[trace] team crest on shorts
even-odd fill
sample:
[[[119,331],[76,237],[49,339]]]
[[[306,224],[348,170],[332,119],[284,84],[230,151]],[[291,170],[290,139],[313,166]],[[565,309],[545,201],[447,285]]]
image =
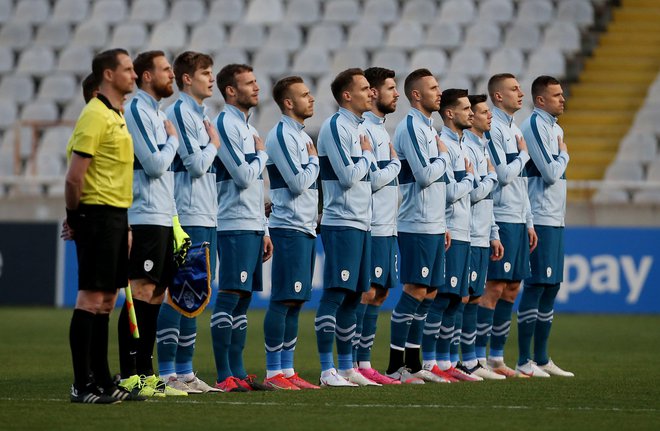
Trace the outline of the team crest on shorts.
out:
[[[421,274],[423,278],[426,278],[429,274],[429,268],[425,266],[421,269]]]
[[[552,269],[551,267],[547,267],[546,269],[546,273],[548,278],[551,277],[552,273]]]
[[[508,273],[509,271],[510,273],[511,267],[511,263],[509,262],[505,262],[503,266],[504,267],[504,271]]]
[[[342,281],[347,282],[350,276],[350,272],[347,270],[342,270],[340,276],[341,274],[341,277]]]
[[[471,281],[476,281],[478,275],[476,271],[472,271],[471,276]]]
[[[144,266],[143,264],[144,269],[146,272],[150,272],[153,268],[154,264],[153,261],[148,259],[144,261]]]
[[[451,287],[456,287],[458,283],[458,281],[457,277],[453,276],[450,280]]]
[[[301,292],[302,288],[302,283],[300,281],[296,281],[294,284],[294,291],[297,293]]]
[[[248,276],[247,271],[242,271],[240,274],[240,279],[241,283],[245,283],[247,279]]]
[[[380,278],[382,274],[382,268],[380,267],[375,267],[374,272],[376,278]]]

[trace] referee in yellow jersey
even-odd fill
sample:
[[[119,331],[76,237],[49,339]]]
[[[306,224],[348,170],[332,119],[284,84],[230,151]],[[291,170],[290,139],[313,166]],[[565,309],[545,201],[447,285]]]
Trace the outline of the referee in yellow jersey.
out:
[[[118,289],[127,284],[128,232],[127,210],[132,202],[133,160],[133,144],[121,110],[125,96],[133,91],[136,78],[131,58],[124,49],[112,49],[94,56],[91,68],[99,86],[98,94],[83,108],[67,147],[69,166],[65,182],[66,220],[76,244],[78,267],[78,292],[69,332],[74,374],[74,383],[71,390],[71,402],[82,403],[111,404],[138,398],[114,385],[108,366],[108,331],[109,315],[116,301]]]

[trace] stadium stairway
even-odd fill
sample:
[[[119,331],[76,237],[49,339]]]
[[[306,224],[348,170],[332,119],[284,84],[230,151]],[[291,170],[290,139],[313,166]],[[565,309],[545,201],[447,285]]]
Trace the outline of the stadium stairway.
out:
[[[632,125],[635,114],[641,106],[649,86],[653,81],[660,67],[660,0],[622,0],[621,5],[613,10],[613,17],[592,56],[585,61],[585,66],[577,82],[571,88],[566,112],[559,121],[566,132],[571,158],[566,177],[573,180],[591,180],[602,179],[606,168],[616,155],[620,141]],[[579,200],[587,197],[583,191],[569,191],[569,200]]]

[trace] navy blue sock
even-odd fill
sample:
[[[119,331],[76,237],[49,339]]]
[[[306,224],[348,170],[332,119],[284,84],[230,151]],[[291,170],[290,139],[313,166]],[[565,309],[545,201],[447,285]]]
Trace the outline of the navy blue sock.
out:
[[[404,291],[392,313],[391,320],[391,332],[390,355],[390,359],[387,371],[390,374],[395,372],[401,367],[405,365],[404,357],[405,347],[413,317],[421,302],[416,299]]]
[[[190,318],[182,315],[180,323],[180,331],[176,355],[176,363],[175,367],[177,375],[188,375],[193,373],[193,365],[192,361],[194,355],[196,339],[196,330],[197,324],[196,317]]]
[[[479,305],[477,308],[477,334],[475,346],[475,352],[478,359],[486,360],[486,351],[491,335],[493,324],[494,309],[490,309]]]
[[[371,351],[374,343],[377,327],[377,321],[379,313],[381,307],[379,306],[368,304],[363,317],[363,322],[362,333],[358,347],[356,358],[358,362],[371,360]]]
[[[453,335],[455,323],[455,317],[460,304],[461,304],[460,298],[456,295],[449,295],[449,303],[443,315],[439,338],[436,345],[436,360],[441,361],[450,361],[450,346]]]
[[[361,294],[354,292],[348,292],[345,296],[343,301],[336,313],[336,330],[338,370],[348,370],[353,368],[353,339],[355,338],[356,324],[356,310],[360,302]]]
[[[286,319],[288,307],[280,302],[271,300],[265,315],[263,326],[265,342],[266,362],[266,369],[269,371],[282,371],[282,366],[281,353],[283,348]]]
[[[444,313],[450,302],[447,296],[437,295],[431,306],[427,315],[423,331],[422,344],[422,359],[425,361],[435,361],[436,357],[436,347],[440,332],[440,329]]]
[[[420,359],[420,349],[422,342],[423,331],[429,309],[434,301],[431,299],[424,299],[419,306],[413,317],[413,321],[410,328],[406,345],[405,354],[405,365],[414,373],[418,372],[422,367]]]
[[[459,362],[459,352],[460,340],[462,332],[463,320],[463,312],[465,304],[461,302],[458,306],[455,316],[454,330],[450,346],[450,360],[454,363]]]
[[[560,288],[559,284],[545,287],[539,303],[538,317],[535,330],[534,339],[534,359],[537,364],[541,365],[545,365],[549,362],[548,347],[548,342],[552,325],[554,310],[554,304],[556,296]]]
[[[491,342],[490,357],[504,357],[504,347],[510,331],[513,303],[502,299],[497,302],[493,318],[493,326],[491,338]]]
[[[178,347],[181,321],[182,315],[177,311],[168,303],[163,303],[160,310],[157,322],[157,335],[156,342],[158,358],[158,364],[159,374],[166,375],[170,375],[176,373],[176,367],[175,365]]]
[[[239,301],[240,297],[236,294],[220,291],[217,296],[215,305],[210,324],[217,375],[216,381],[221,382],[233,375],[229,363],[229,348],[231,343],[233,319],[232,315]]]
[[[347,291],[342,289],[326,288],[323,292],[315,318],[315,329],[317,340],[317,348],[319,353],[322,371],[334,368],[333,353],[333,348],[336,329],[336,315],[339,307],[343,301]]]
[[[355,316],[356,314],[356,326],[355,333],[354,337],[352,341],[353,352],[353,363],[357,362],[357,355],[359,347],[359,343],[362,336],[363,327],[364,321],[363,323],[365,312],[366,312],[367,304],[359,303],[356,309]]]
[[[519,350],[518,365],[523,365],[532,358],[531,350],[534,333],[537,321],[539,302],[544,289],[542,285],[525,284],[523,290],[517,314],[518,334],[518,344]]]
[[[476,360],[475,346],[477,318],[477,310],[478,304],[474,303],[465,304],[463,315],[463,322],[461,338],[461,348],[462,358],[464,362]]]
[[[294,370],[294,354],[297,343],[299,316],[302,305],[298,306],[294,306],[288,307],[288,310],[286,318],[283,347],[281,357],[281,363],[283,371],[286,370]]]

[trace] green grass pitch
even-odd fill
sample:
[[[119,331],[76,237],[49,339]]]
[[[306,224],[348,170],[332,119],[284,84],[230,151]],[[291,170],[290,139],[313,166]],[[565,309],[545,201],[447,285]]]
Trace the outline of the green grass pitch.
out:
[[[514,379],[503,381],[438,385],[327,389],[316,391],[192,395],[188,397],[106,406],[74,405],[69,402],[68,392],[72,379],[67,329],[72,311],[40,308],[0,308],[1,333],[0,338],[0,430],[36,429],[43,430],[232,430],[236,429],[339,430],[405,429],[410,430],[615,430],[660,430],[660,316],[604,316],[556,315],[551,340],[551,353],[558,364],[577,373],[574,379]],[[319,372],[311,311],[301,314],[300,334],[296,355],[297,370],[311,381],[317,380]],[[245,356],[247,370],[263,377],[265,367],[262,332],[263,311],[250,313],[250,326]],[[199,319],[195,365],[201,378],[210,383],[215,378],[207,310]],[[389,316],[384,313],[379,321],[379,330],[373,353],[373,364],[381,370],[386,366],[389,334]],[[111,368],[117,371],[116,326],[117,313],[112,314],[110,351]],[[507,348],[507,362],[513,366],[517,351],[515,324]]]

